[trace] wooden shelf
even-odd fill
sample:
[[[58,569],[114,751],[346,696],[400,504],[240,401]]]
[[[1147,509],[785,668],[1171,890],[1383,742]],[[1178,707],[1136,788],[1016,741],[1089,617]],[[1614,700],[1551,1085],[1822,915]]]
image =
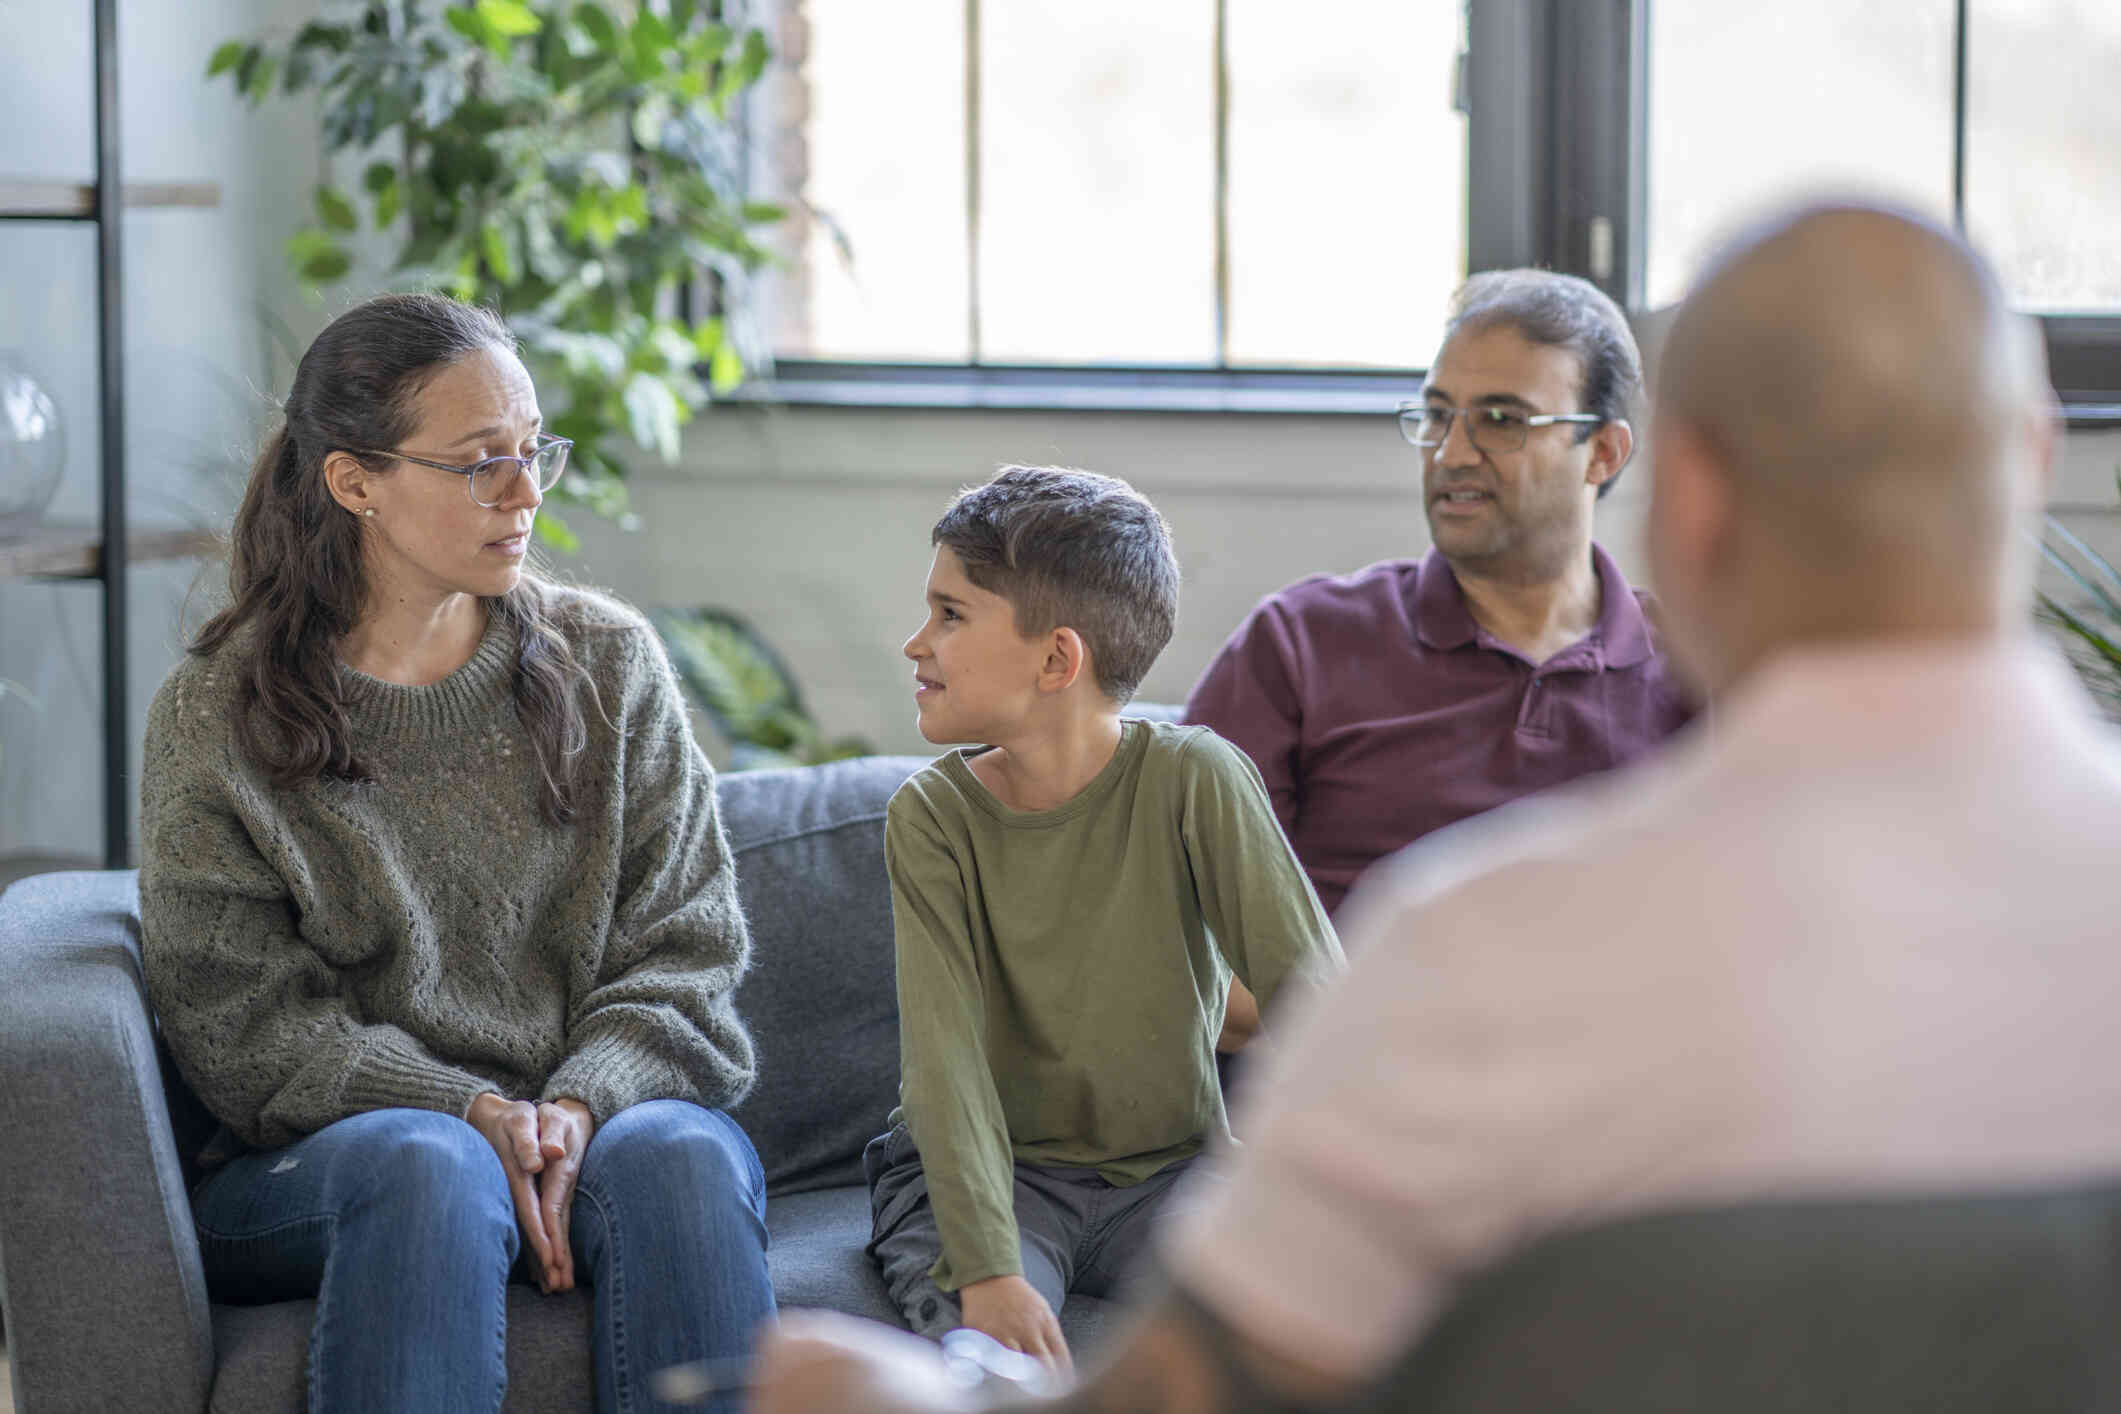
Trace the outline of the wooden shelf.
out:
[[[0,178],[0,217],[19,219],[85,220],[93,217],[97,209],[94,184],[44,181],[25,181]],[[214,207],[220,204],[221,192],[217,182],[124,184],[121,203],[126,207]]]
[[[35,578],[96,579],[102,575],[103,559],[100,532],[85,527],[62,525],[40,526],[21,538],[0,540],[0,580]],[[131,532],[127,537],[129,563],[207,556],[220,553],[221,537],[214,532],[191,529],[159,529]]]

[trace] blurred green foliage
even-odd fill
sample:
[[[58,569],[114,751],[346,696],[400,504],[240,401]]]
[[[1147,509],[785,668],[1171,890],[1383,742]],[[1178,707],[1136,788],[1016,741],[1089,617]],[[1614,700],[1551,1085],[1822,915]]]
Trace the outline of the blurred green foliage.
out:
[[[314,218],[286,243],[292,269],[311,287],[332,284],[353,269],[352,239],[364,224],[403,235],[392,269],[398,283],[444,289],[502,311],[521,339],[553,432],[576,442],[558,498],[613,517],[624,514],[626,458],[633,447],[675,461],[681,428],[715,395],[730,391],[767,358],[750,280],[770,259],[758,233],[785,213],[745,198],[743,149],[731,105],[761,75],[770,54],[765,33],[719,20],[721,6],[697,0],[616,3],[366,1],[340,4],[283,39],[230,40],[212,55],[207,76],[224,75],[256,107],[276,94],[319,93],[322,144],[360,169],[357,182],[329,182],[314,193]],[[688,320],[680,291],[712,284],[719,313]],[[571,550],[575,538],[551,516],[536,522],[546,541]]]
[[[653,618],[683,685],[730,747],[730,770],[740,770],[814,764],[874,753],[872,744],[858,737],[828,738],[807,713],[792,673],[747,620],[725,609],[662,612]]]

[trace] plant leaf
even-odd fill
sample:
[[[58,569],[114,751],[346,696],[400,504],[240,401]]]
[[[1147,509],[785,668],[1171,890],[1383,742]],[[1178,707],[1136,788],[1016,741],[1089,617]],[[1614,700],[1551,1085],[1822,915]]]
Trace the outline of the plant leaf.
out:
[[[254,104],[261,102],[270,95],[273,82],[281,62],[275,58],[259,54],[254,63],[247,61],[240,71],[247,71],[243,83],[244,92]]]
[[[510,39],[538,33],[543,28],[543,22],[530,8],[519,0],[476,0],[476,13],[494,35]]]
[[[2057,518],[2050,516],[2045,519],[2048,531],[2074,550],[2099,581],[2110,590],[2121,591],[2121,572]],[[2102,592],[2101,597],[2108,606],[2108,613],[2117,618],[2121,618],[2121,606],[2117,606],[2112,595]]]
[[[632,25],[631,40],[636,52],[644,58],[661,59],[662,53],[672,47],[675,37],[670,26],[662,16],[644,6]]]
[[[738,59],[724,68],[716,87],[717,105],[725,107],[730,100],[760,77],[770,56],[770,49],[763,31],[754,29],[746,33]]]
[[[664,128],[671,118],[671,106],[668,100],[660,95],[651,95],[640,103],[633,114],[631,126],[635,141],[644,149],[655,150],[661,148]]]
[[[2040,547],[2043,555],[2052,565],[2099,603],[2102,610],[2111,618],[2121,620],[2121,604],[2101,586],[2097,584],[2073,562],[2052,544],[2043,540]],[[2086,548],[2084,552],[2092,562],[2104,563],[2096,553]],[[2050,518],[2049,527],[2051,532],[2062,528]]]
[[[577,5],[573,13],[576,24],[593,40],[599,49],[608,54],[616,50],[619,43],[618,27],[608,11],[598,3],[583,3]]]
[[[313,226],[300,229],[288,240],[286,249],[290,266],[299,277],[313,284],[325,284],[342,277],[350,267],[350,257],[327,230]]]
[[[359,224],[355,209],[345,196],[329,186],[321,185],[316,188],[314,200],[319,218],[327,228],[340,231],[353,231]]]
[[[745,373],[743,360],[733,345],[725,340],[714,349],[709,361],[710,386],[717,395],[725,395],[743,384]]]
[[[724,340],[724,321],[719,317],[701,321],[694,334],[696,356],[703,361],[712,358]]]
[[[519,268],[519,245],[515,236],[502,221],[490,221],[482,227],[480,235],[482,253],[493,276],[503,287],[517,283]]]
[[[247,47],[242,41],[229,41],[219,46],[212,55],[205,75],[210,78],[236,68],[242,61],[247,51]]]
[[[445,20],[449,26],[467,39],[477,44],[485,44],[491,36],[491,31],[477,12],[471,8],[460,6],[451,6],[445,10]]]
[[[679,452],[680,407],[676,396],[666,380],[647,373],[636,373],[625,384],[624,401],[634,439],[642,447],[657,451],[665,462],[676,463]]]
[[[298,32],[293,43],[293,49],[322,48],[336,55],[345,53],[351,48],[353,41],[352,32],[348,26],[314,22],[304,24]]]
[[[579,536],[554,512],[548,510],[541,513],[533,523],[533,530],[540,542],[563,554],[573,554],[579,551],[581,543]]]

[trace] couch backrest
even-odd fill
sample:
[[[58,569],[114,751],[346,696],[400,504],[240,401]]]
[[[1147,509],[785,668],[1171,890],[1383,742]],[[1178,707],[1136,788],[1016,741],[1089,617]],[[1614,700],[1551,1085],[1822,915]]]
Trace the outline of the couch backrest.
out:
[[[727,774],[718,781],[718,798],[753,942],[753,966],[736,999],[759,1050],[759,1082],[736,1115],[761,1155],[770,1191],[776,1194],[861,1182],[860,1154],[897,1102],[899,1055],[892,918],[883,853],[883,818],[891,795],[928,757],[867,757],[808,768]]]

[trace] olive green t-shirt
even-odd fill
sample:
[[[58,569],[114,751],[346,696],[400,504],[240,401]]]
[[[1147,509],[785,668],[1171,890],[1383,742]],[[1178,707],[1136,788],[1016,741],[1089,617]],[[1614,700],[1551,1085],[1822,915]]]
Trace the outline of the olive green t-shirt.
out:
[[[1078,796],[1051,810],[1024,812],[1002,805],[955,750],[912,776],[891,799],[885,836],[896,932],[903,1120],[919,1150],[943,1245],[933,1276],[944,1289],[1021,1270],[1012,1204],[1012,1161],[1091,1167],[1113,1184],[1135,1184],[1229,1131],[1214,1056],[1233,970],[1267,1010],[1292,975],[1337,973],[1344,960],[1329,920],[1282,835],[1259,775],[1247,756],[1206,728],[1126,719],[1114,758]]]

